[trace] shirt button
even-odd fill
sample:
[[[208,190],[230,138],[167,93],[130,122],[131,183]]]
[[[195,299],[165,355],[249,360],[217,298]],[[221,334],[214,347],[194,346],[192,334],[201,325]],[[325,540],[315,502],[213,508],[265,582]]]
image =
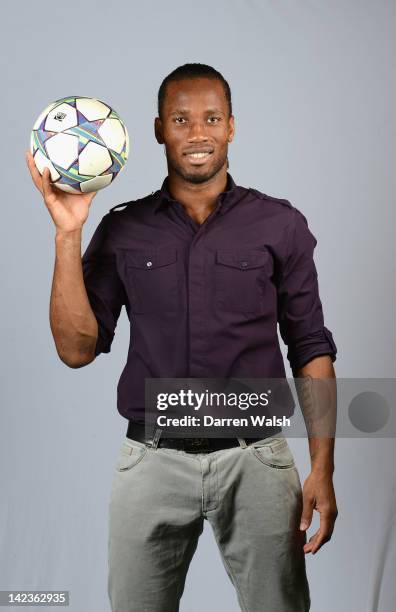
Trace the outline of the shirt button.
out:
[[[151,261],[147,261],[146,264],[147,267],[151,267],[152,266],[152,262]]]
[[[241,261],[240,264],[241,262],[241,266],[245,268],[246,266],[247,268],[248,262],[246,261]]]

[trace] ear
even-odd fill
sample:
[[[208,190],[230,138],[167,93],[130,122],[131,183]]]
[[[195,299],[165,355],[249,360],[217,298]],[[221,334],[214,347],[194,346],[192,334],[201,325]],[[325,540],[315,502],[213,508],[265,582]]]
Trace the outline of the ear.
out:
[[[164,144],[164,142],[162,132],[162,123],[160,118],[156,116],[155,120],[154,125],[155,138],[159,144]]]
[[[234,117],[232,114],[229,118],[228,123],[229,121],[228,130],[228,142],[232,142],[233,139],[235,134],[235,126]]]

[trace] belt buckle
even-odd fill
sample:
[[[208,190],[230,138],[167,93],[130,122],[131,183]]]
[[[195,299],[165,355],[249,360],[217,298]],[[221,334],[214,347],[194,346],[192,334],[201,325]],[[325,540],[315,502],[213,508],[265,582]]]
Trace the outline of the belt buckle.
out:
[[[184,450],[188,452],[197,453],[208,451],[210,450],[210,446],[208,438],[184,438]]]

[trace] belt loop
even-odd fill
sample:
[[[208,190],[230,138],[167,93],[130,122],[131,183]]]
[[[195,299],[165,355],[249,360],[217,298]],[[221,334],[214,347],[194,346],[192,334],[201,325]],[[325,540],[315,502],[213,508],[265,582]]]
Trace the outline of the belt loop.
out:
[[[241,448],[247,448],[247,444],[244,438],[237,438],[237,439],[239,443]]]
[[[161,436],[162,430],[161,428],[155,428],[155,429],[152,442],[152,448],[157,449],[159,440]]]

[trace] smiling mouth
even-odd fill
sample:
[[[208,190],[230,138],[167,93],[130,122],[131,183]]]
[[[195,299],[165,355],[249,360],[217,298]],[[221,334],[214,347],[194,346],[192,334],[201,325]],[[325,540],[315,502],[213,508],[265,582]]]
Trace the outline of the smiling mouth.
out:
[[[184,154],[187,159],[192,163],[194,164],[198,163],[202,163],[208,160],[212,153],[213,152],[202,152],[188,153]]]

